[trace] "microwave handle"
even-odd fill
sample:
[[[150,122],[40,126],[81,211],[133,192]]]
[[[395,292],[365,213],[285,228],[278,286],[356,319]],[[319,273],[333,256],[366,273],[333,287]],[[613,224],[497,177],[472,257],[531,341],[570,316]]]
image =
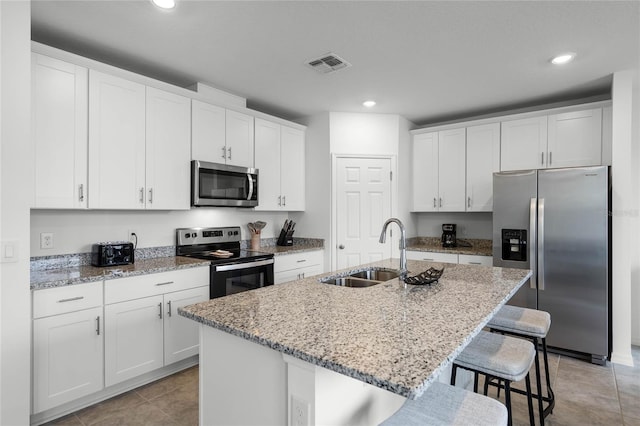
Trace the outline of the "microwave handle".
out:
[[[254,188],[252,176],[250,173],[247,173],[248,185],[248,193],[247,200],[251,200],[253,196]]]

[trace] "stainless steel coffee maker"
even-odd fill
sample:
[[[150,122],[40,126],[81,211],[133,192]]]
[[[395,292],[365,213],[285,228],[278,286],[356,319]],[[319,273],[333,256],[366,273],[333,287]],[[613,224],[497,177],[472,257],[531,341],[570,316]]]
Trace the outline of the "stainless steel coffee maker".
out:
[[[443,224],[442,227],[442,238],[441,236],[442,247],[457,247],[456,238],[456,224]]]

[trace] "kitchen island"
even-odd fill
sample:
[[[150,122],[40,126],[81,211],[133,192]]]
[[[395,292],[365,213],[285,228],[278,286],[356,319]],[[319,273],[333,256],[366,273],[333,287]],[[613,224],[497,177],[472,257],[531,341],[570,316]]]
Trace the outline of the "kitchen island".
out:
[[[406,286],[398,279],[364,288],[341,287],[318,282],[326,274],[212,300],[180,309],[180,314],[201,323],[200,372],[200,424],[375,424],[393,413],[406,398],[416,398],[448,368],[453,359],[530,276],[530,271],[505,268],[447,264],[442,278],[432,286]],[[408,261],[409,274],[414,275],[439,264],[421,261]],[[348,269],[352,271],[368,266],[397,269],[398,260],[386,260]]]

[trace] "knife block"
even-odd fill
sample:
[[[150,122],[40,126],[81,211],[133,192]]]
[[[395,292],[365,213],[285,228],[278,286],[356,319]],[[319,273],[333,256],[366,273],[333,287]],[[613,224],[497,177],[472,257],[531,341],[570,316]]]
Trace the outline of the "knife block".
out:
[[[292,231],[286,232],[283,228],[280,233],[279,237],[276,243],[279,246],[292,246],[293,244],[293,235],[294,231]]]

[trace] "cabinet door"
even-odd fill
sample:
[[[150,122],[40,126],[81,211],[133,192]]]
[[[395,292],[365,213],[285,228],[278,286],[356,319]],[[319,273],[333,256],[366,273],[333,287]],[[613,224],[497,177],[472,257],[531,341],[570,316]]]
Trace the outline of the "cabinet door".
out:
[[[468,127],[466,141],[466,173],[467,211],[492,211],[493,205],[493,172],[500,172],[500,123]]]
[[[165,307],[164,336],[164,363],[167,365],[189,357],[198,354],[199,350],[199,324],[191,320],[177,314],[177,308],[204,301],[209,300],[209,285],[203,287],[166,294],[164,295]]]
[[[449,263],[458,263],[458,255],[450,253],[431,252],[421,251],[407,251],[407,260],[417,260],[434,262]]]
[[[226,164],[250,167],[254,167],[254,117],[231,110],[226,110],[226,143],[227,153]]]
[[[156,369],[163,367],[163,296],[159,295],[105,306],[105,385],[110,386]]]
[[[500,162],[502,171],[540,169],[547,168],[547,116],[508,121],[501,123],[501,158]]]
[[[282,126],[281,131],[281,143],[280,147],[281,163],[281,182],[282,208],[289,211],[303,211],[305,208],[305,133],[301,130]]]
[[[125,209],[144,209],[145,165],[145,86],[113,76],[90,70],[89,79],[89,208]]]
[[[438,173],[439,194],[438,205],[439,211],[465,211],[466,200],[465,195],[466,177],[466,165],[465,158],[466,154],[465,143],[465,128],[439,132]]]
[[[493,266],[493,260],[492,256],[470,255],[465,255],[461,254],[457,257],[460,264],[476,265],[489,266]]]
[[[103,348],[102,307],[33,320],[33,412],[38,413],[100,390],[104,387],[103,376]]]
[[[259,187],[258,191],[259,201],[259,205],[254,209],[259,210],[281,210],[282,196],[280,185],[281,170],[280,153],[281,125],[261,119],[255,118],[255,166],[259,171]]]
[[[226,164],[226,137],[225,124],[226,109],[202,102],[196,100],[192,100],[192,123],[191,158],[194,160]]]
[[[189,98],[147,87],[146,98],[146,195],[146,209],[177,210],[181,209],[188,210],[190,206],[190,138],[191,127],[190,112],[191,107]]]
[[[413,211],[420,212],[438,211],[438,170],[439,166],[438,155],[438,133],[434,132],[415,135],[413,141]]]
[[[600,165],[602,158],[602,108],[549,115],[548,120],[548,167],[557,168],[567,167]]]
[[[38,54],[32,54],[32,135],[34,146],[34,208],[87,208],[87,147],[88,69]]]

